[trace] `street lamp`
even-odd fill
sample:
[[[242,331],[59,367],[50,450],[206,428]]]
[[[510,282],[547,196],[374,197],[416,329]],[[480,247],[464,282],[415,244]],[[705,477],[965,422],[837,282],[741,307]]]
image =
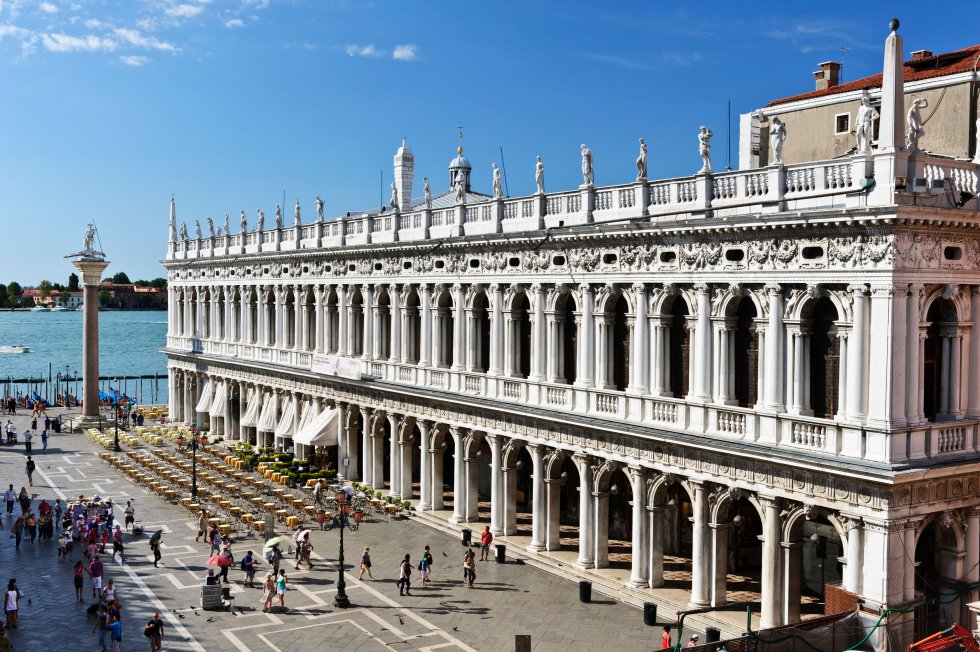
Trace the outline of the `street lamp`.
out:
[[[192,485],[191,492],[192,498],[196,501],[198,493],[197,493],[196,470],[196,452],[198,448],[197,431],[192,426],[191,430],[192,438],[191,442],[192,456]]]
[[[338,565],[339,565],[339,577],[337,585],[337,593],[334,603],[335,607],[345,609],[350,608],[351,604],[345,590],[346,586],[344,576],[344,531],[348,523],[348,517],[351,507],[351,502],[350,497],[345,491],[343,500],[338,502],[341,514],[340,517],[340,541]]]
[[[118,419],[119,410],[118,405],[118,394],[113,402],[114,422],[114,444],[113,448],[114,452],[122,452],[119,444]],[[112,391],[111,384],[110,386],[110,391]],[[114,379],[113,382],[117,382]]]

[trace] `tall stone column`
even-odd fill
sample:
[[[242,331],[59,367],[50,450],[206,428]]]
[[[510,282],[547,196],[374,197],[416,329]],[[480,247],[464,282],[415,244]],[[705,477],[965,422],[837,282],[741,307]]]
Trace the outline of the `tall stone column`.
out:
[[[413,498],[412,475],[412,440],[414,436],[414,428],[410,428],[406,434],[404,426],[399,443],[399,467],[400,495],[403,500],[409,500]]]
[[[371,434],[371,422],[372,408],[360,407],[362,430],[362,445],[363,459],[361,463],[363,474],[363,483],[370,487],[374,487],[373,462],[374,452]]]
[[[491,521],[490,525],[491,533],[497,536],[503,533],[502,518],[504,511],[503,501],[507,499],[503,494],[502,451],[503,437],[489,433],[486,437],[491,451]]]
[[[727,604],[727,581],[728,559],[728,547],[730,523],[709,523],[711,542],[711,573],[710,598],[712,607],[721,607]]]
[[[635,324],[631,340],[630,363],[630,377],[626,392],[637,394],[644,394],[648,393],[650,373],[648,348],[650,344],[650,337],[648,333],[647,305],[648,301],[646,287],[642,284],[634,284],[632,287],[635,306]]]
[[[336,354],[339,356],[348,356],[348,315],[347,288],[343,285],[338,285],[337,288],[338,333],[337,340],[338,344]]]
[[[431,288],[430,284],[423,284],[420,286],[421,292],[420,302],[421,304],[421,317],[420,322],[421,330],[419,367],[426,367],[432,365],[432,331]]]
[[[491,326],[490,357],[488,375],[495,376],[501,375],[503,365],[503,356],[509,353],[504,347],[504,319],[503,306],[504,294],[499,284],[495,283],[490,285],[493,307]]]
[[[532,506],[532,538],[527,550],[538,552],[544,549],[543,533],[545,516],[544,475],[543,467],[544,447],[537,444],[528,444],[527,449],[531,456],[533,465]]]
[[[846,562],[843,579],[843,588],[848,591],[860,595],[861,591],[862,569],[862,552],[863,548],[862,531],[862,523],[860,517],[844,516],[843,520],[847,531],[846,551]]]
[[[649,586],[654,589],[664,585],[664,536],[665,508],[661,506],[648,506],[649,516],[649,559],[648,563],[649,579]]]
[[[579,287],[581,300],[580,313],[580,321],[578,330],[579,352],[577,360],[578,370],[574,385],[578,387],[589,388],[593,386],[595,359],[595,330],[593,314],[593,293],[590,285],[582,283]]]
[[[633,503],[632,508],[632,536],[631,575],[627,585],[633,588],[648,588],[649,530],[645,521],[647,513],[646,506],[646,476],[644,470],[639,467],[629,466],[628,471],[629,479],[632,486]]]
[[[853,325],[849,340],[848,363],[848,382],[847,413],[848,419],[854,422],[862,422],[866,416],[865,403],[865,362],[867,354],[867,304],[868,300],[865,286],[861,284],[847,287],[853,293]]]
[[[560,495],[563,480],[557,478],[546,477],[544,481],[545,489],[545,508],[544,549],[548,551],[555,551],[560,550]]]
[[[420,498],[418,506],[419,511],[431,509],[432,505],[431,499],[432,491],[431,466],[430,437],[431,422],[423,420],[417,420],[416,424],[419,430],[420,436]]]
[[[593,568],[595,559],[592,544],[594,525],[594,518],[592,514],[592,471],[589,457],[582,454],[576,454],[573,456],[579,475],[579,556],[575,563],[576,567],[583,569]]]
[[[324,350],[324,299],[323,286],[317,283],[314,287],[314,334],[312,350],[317,353],[322,353]]]
[[[362,339],[361,349],[362,351],[362,359],[369,360],[373,358],[373,334],[375,326],[373,295],[373,286],[365,283],[362,287],[362,294],[363,316],[362,320],[363,328],[361,335]],[[394,449],[392,449],[392,454],[394,458]]]
[[[454,444],[454,479],[453,514],[449,522],[459,523],[464,521],[463,508],[463,502],[465,491],[465,474],[464,467],[463,446],[465,433],[464,429],[457,426],[450,426],[450,431]]]
[[[396,363],[403,359],[402,348],[402,337],[401,333],[403,317],[403,313],[399,288],[396,284],[389,284],[390,335],[389,340],[389,362]],[[406,291],[406,295],[410,292]]]
[[[453,362],[450,368],[454,371],[461,371],[464,369],[466,360],[465,338],[465,329],[467,321],[467,316],[464,305],[465,301],[465,297],[462,285],[457,283],[452,286],[453,310],[453,323],[454,327],[453,331],[450,335],[453,343]]]
[[[691,481],[690,485],[693,491],[692,502],[692,582],[691,607],[705,607],[710,603],[709,594],[709,583],[710,539],[708,535],[708,505],[706,488],[703,483]]]
[[[401,426],[402,420],[399,416],[389,413],[387,417],[389,428],[390,467],[389,490],[390,495],[400,497],[401,481],[400,483],[401,473],[400,464],[401,460],[399,438],[399,431]]]
[[[443,471],[444,465],[445,443],[445,434],[443,434],[443,442],[438,447],[434,446],[429,449],[430,459],[430,469],[431,479],[430,494],[431,510],[444,510],[444,475]]]
[[[783,295],[779,285],[766,285],[769,296],[769,306],[768,325],[766,329],[765,350],[765,409],[775,412],[785,412],[785,405],[783,397],[784,391],[784,384],[782,380],[782,355],[784,335],[783,326]]]
[[[696,285],[698,310],[697,321],[697,326],[695,330],[694,385],[693,399],[702,402],[710,400],[711,396],[710,387],[711,383],[710,378],[711,363],[713,358],[711,350],[712,340],[710,290],[706,285]]]
[[[545,367],[546,337],[545,307],[546,295],[540,283],[536,283],[531,286],[533,297],[533,319],[531,325],[531,366],[529,380],[537,382],[544,380]]]
[[[770,628],[782,625],[781,599],[782,594],[781,585],[781,529],[782,522],[778,499],[766,496],[760,496],[759,501],[763,509],[764,517],[762,541],[763,545],[761,589],[761,621],[760,628]]]
[[[84,290],[83,321],[83,396],[82,417],[78,420],[76,428],[98,427],[100,419],[99,412],[100,403],[98,399],[99,361],[99,300],[98,296],[102,273],[110,262],[101,257],[84,255],[73,262],[74,267],[80,272]]]

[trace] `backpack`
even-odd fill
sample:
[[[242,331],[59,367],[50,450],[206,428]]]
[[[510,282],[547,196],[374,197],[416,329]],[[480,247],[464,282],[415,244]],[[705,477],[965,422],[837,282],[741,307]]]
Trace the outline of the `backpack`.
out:
[[[240,567],[242,571],[246,571],[246,561],[249,557],[245,557],[241,560],[240,565]]]
[[[274,555],[274,551],[275,550],[271,549],[266,553],[266,559],[268,563],[273,564],[274,564],[275,560]]]

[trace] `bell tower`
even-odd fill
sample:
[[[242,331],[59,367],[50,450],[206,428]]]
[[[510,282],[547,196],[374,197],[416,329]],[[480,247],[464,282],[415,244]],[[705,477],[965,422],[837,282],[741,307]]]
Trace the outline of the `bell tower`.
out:
[[[402,144],[394,157],[394,177],[396,186],[398,193],[398,201],[400,210],[410,210],[412,194],[414,175],[414,158],[410,150],[407,145],[407,139],[403,139]]]

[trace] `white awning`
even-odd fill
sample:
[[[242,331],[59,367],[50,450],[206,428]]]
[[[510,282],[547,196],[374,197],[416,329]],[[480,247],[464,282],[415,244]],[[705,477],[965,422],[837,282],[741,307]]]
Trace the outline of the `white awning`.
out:
[[[260,398],[260,394],[257,390],[253,389],[250,392],[245,413],[241,420],[240,425],[243,427],[248,427],[255,426],[259,412]]]
[[[274,431],[276,436],[292,437],[293,423],[295,412],[295,404],[293,400],[287,398],[282,415]]]
[[[212,393],[210,378],[205,383],[203,390],[195,409],[196,412],[206,412],[210,409]]]
[[[214,393],[214,397],[210,406],[209,412],[212,417],[225,417],[227,410],[226,406],[227,400],[227,384],[224,382],[217,382]]]
[[[338,425],[339,409],[327,409],[310,422],[306,427],[301,429],[293,438],[294,444],[302,444],[310,446],[334,446],[338,444]]]
[[[306,401],[304,404],[298,426],[297,432],[301,431],[315,419],[319,414],[319,407],[317,401]]]
[[[274,395],[267,399],[262,406],[259,418],[256,426],[259,432],[273,432],[276,426],[277,406],[277,402]]]

